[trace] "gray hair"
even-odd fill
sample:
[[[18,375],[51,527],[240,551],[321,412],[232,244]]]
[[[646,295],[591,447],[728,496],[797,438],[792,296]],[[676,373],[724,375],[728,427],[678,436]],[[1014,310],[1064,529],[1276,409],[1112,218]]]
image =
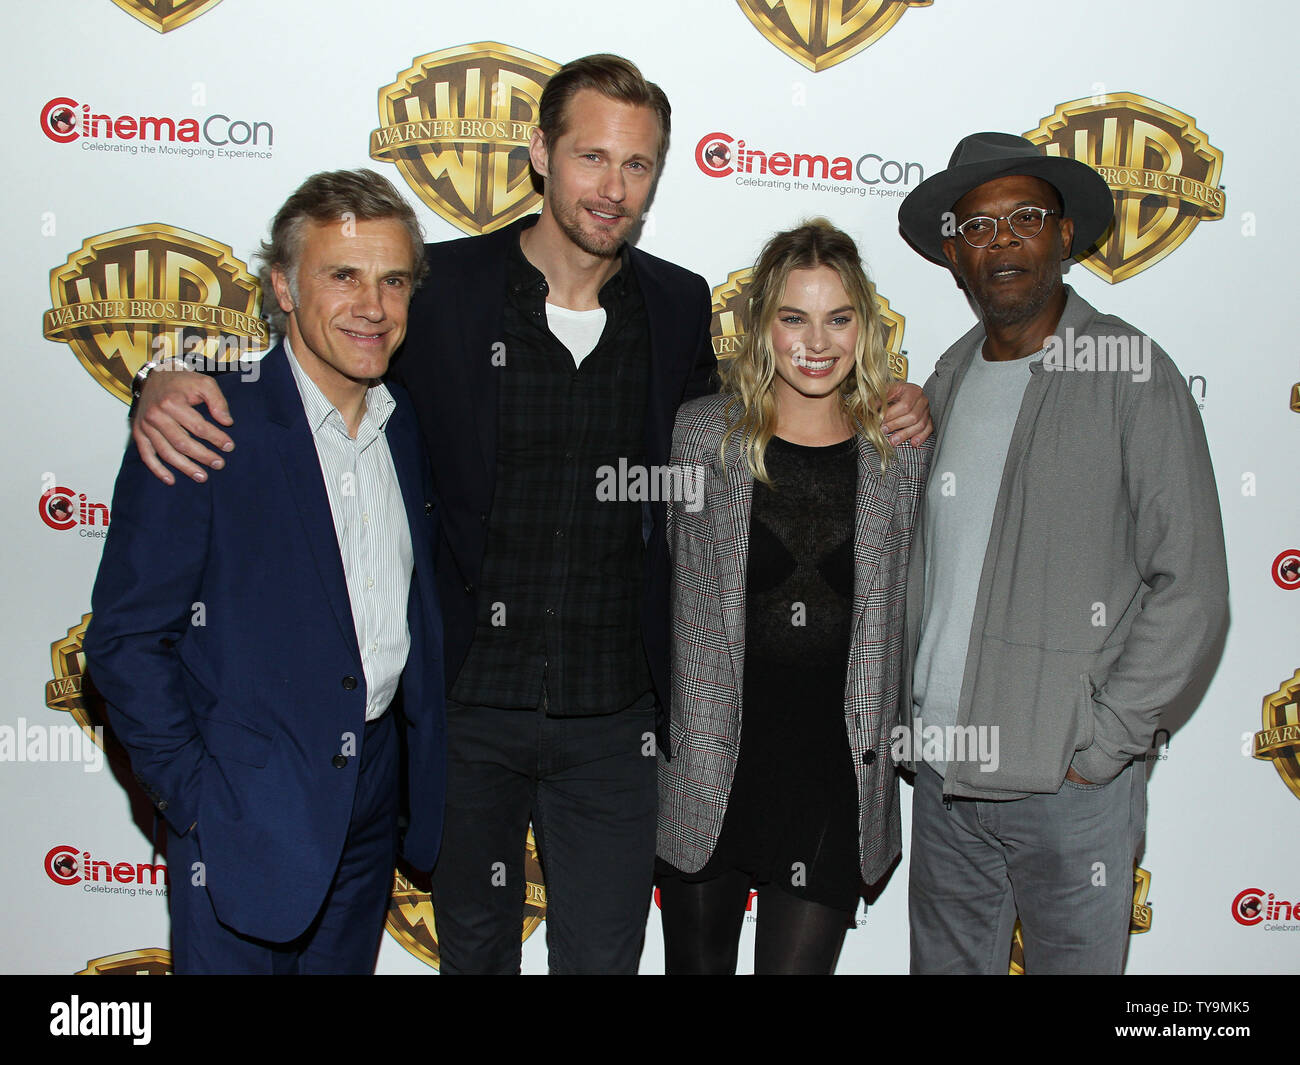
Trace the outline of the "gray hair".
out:
[[[285,335],[288,318],[278,305],[271,281],[271,271],[277,268],[286,274],[294,304],[298,301],[297,272],[305,225],[309,221],[324,223],[347,219],[360,220],[392,219],[404,225],[410,237],[412,257],[412,288],[419,284],[428,270],[424,255],[424,234],[413,209],[387,178],[367,169],[321,172],[311,176],[285,201],[272,222],[270,240],[261,242],[259,275],[263,296],[263,313],[276,333]]]

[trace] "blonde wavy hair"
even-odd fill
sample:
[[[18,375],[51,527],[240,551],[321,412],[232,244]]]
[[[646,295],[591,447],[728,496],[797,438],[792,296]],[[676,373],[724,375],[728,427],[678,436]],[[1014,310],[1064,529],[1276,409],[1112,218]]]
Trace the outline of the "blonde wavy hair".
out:
[[[880,316],[854,240],[823,218],[814,218],[794,229],[776,234],[766,243],[755,265],[743,320],[747,331],[738,355],[720,364],[722,390],[727,396],[723,409],[730,423],[719,448],[724,461],[732,437],[741,442],[751,477],[770,486],[772,482],[765,465],[765,453],[776,426],[775,359],[769,338],[791,271],[826,266],[836,271],[857,317],[858,327],[854,369],[844,380],[838,393],[841,406],[856,433],[868,439],[880,457],[883,472],[895,454],[881,427],[888,393],[892,387]]]

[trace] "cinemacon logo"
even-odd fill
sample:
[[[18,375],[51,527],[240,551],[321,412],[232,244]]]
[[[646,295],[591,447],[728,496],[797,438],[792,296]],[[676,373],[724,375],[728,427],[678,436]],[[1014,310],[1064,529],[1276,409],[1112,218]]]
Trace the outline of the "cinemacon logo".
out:
[[[89,852],[70,845],[59,845],[50,849],[45,856],[44,867],[47,876],[58,885],[70,886],[83,882],[113,884],[166,885],[168,881],[166,864],[135,863],[92,858]]]
[[[1300,921],[1300,904],[1276,898],[1274,894],[1257,888],[1248,888],[1237,894],[1232,903],[1232,916],[1237,923],[1244,926],[1253,926],[1265,921]]]
[[[67,96],[50,99],[43,107],[40,118],[42,132],[53,141],[66,144],[78,139],[197,143],[204,142],[215,146],[236,145],[273,145],[273,128],[269,122],[233,119],[223,114],[212,114],[203,119],[160,116],[113,115],[94,112],[90,104],[81,104]]]
[[[924,172],[920,162],[900,162],[871,152],[860,155],[856,160],[840,155],[835,156],[794,151],[774,151],[756,148],[723,132],[712,132],[701,138],[696,144],[695,161],[700,171],[710,177],[721,178],[736,174],[769,175],[814,181],[852,182],[856,180],[866,185],[912,185],[924,180]]]
[[[106,503],[89,501],[87,495],[62,486],[54,486],[44,492],[38,501],[38,513],[43,523],[51,529],[66,531],[82,525],[84,535],[95,535],[87,530],[98,527],[100,537],[104,535],[102,531],[109,525],[110,511]]]

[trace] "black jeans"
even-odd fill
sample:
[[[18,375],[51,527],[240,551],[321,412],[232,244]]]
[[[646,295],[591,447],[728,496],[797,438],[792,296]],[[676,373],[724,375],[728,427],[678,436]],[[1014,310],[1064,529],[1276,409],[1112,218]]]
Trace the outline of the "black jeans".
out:
[[[539,711],[468,707],[449,701],[447,709],[448,775],[444,835],[431,886],[443,973],[519,973],[525,884],[524,858],[527,827],[531,817],[545,881],[549,966],[552,973],[636,973],[651,898],[656,836],[655,707],[592,717],[554,717]]]

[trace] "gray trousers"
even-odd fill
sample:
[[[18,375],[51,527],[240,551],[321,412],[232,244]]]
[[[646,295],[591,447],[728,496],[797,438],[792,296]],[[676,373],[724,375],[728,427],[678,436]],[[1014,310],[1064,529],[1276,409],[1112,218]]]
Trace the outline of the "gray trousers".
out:
[[[1015,920],[1021,918],[1026,974],[1100,973],[1117,974],[1123,971],[1132,910],[1134,862],[1145,826],[1145,762],[1133,763],[1106,786],[1080,785],[1065,780],[1059,792],[1003,801],[951,798],[951,808],[944,808],[942,778],[928,765],[918,766],[914,791],[909,895],[911,970],[914,974],[950,973],[1007,974]]]

